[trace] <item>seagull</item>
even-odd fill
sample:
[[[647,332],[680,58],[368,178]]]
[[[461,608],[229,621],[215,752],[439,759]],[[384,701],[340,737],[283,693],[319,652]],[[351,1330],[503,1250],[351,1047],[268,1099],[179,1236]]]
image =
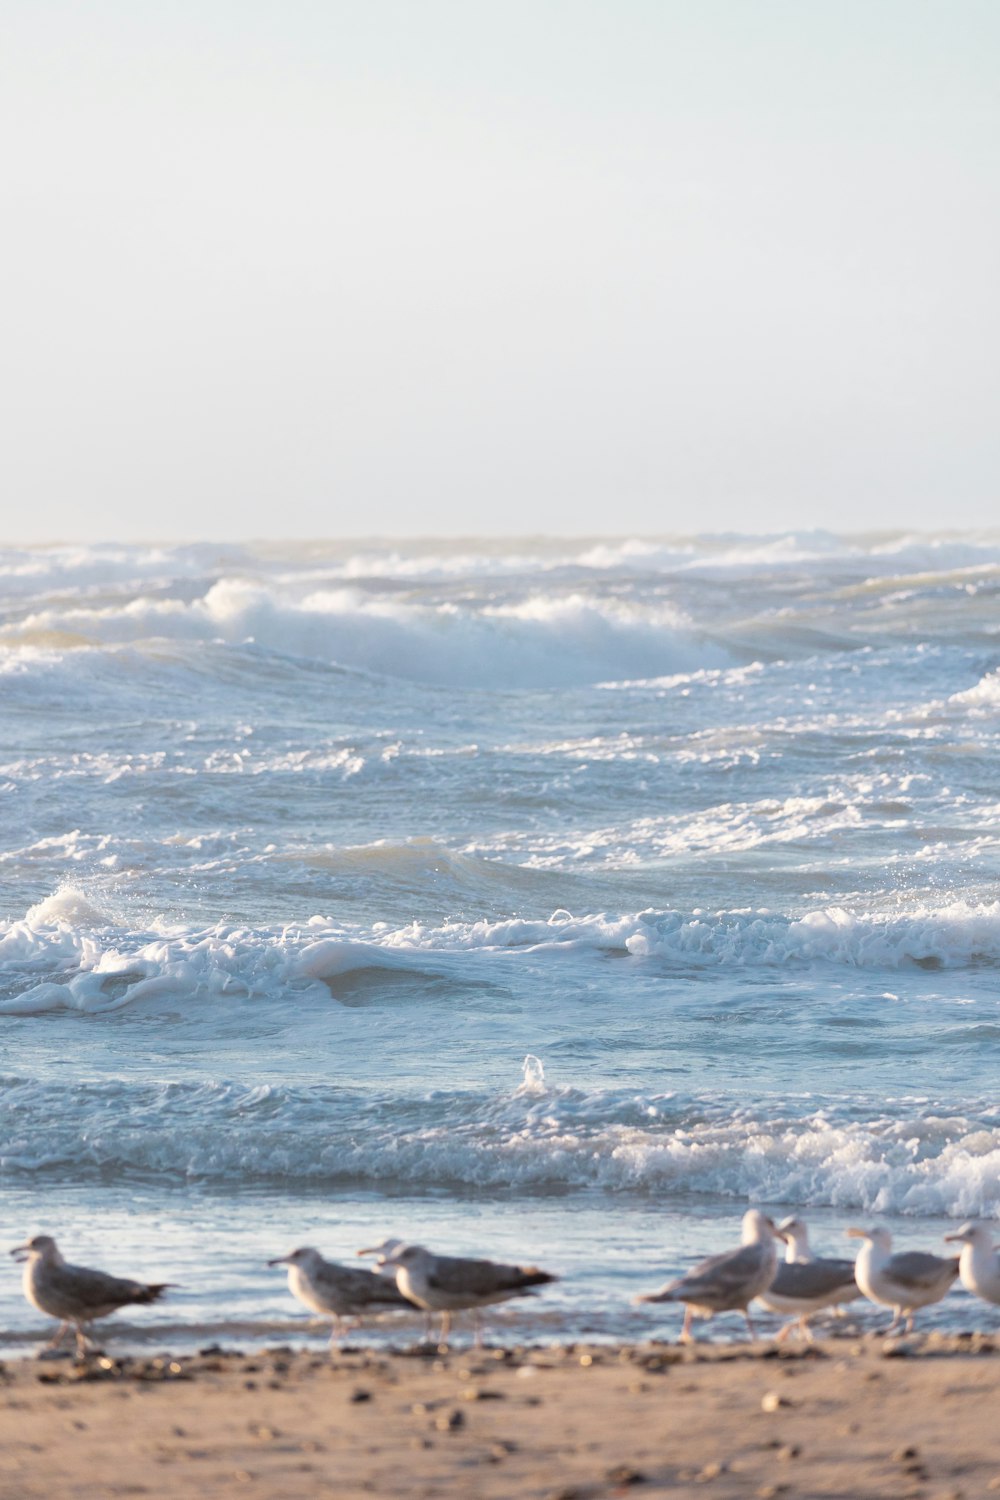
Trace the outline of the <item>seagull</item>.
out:
[[[1000,1256],[994,1247],[992,1235],[989,1229],[970,1221],[966,1223],[955,1233],[944,1236],[946,1242],[963,1244],[959,1259],[959,1274],[964,1288],[970,1293],[988,1302],[1000,1305]]]
[[[453,1312],[472,1308],[475,1315],[475,1344],[481,1346],[481,1326],[478,1313],[482,1307],[517,1297],[534,1294],[533,1288],[556,1281],[558,1277],[534,1267],[505,1264],[488,1260],[440,1256],[420,1245],[402,1244],[381,1258],[386,1270],[395,1270],[397,1289],[413,1304],[429,1312],[442,1313],[440,1337],[442,1342],[447,1342]]]
[[[403,1247],[407,1243],[399,1237],[386,1237],[371,1246],[357,1250],[358,1257],[372,1255],[377,1257],[374,1269],[376,1274],[395,1280],[395,1267],[386,1264],[393,1253]]]
[[[929,1253],[915,1251],[891,1254],[891,1233],[881,1228],[868,1229],[853,1227],[846,1231],[847,1235],[864,1241],[856,1259],[855,1272],[858,1286],[869,1300],[893,1307],[894,1317],[884,1332],[892,1332],[905,1314],[905,1331],[910,1332],[914,1325],[914,1313],[919,1308],[936,1303],[944,1297],[959,1274],[959,1259],[939,1257]]]
[[[776,1233],[785,1243],[784,1264],[815,1262],[816,1258],[810,1245],[808,1228],[804,1220],[796,1216],[789,1216],[776,1226]]]
[[[387,1279],[367,1269],[341,1266],[325,1259],[316,1248],[299,1247],[288,1254],[268,1261],[268,1266],[287,1265],[289,1290],[300,1301],[315,1312],[332,1319],[330,1347],[339,1341],[344,1329],[343,1318],[410,1308],[410,1303]]]
[[[407,1242],[400,1238],[390,1236],[377,1241],[374,1245],[357,1250],[356,1255],[361,1256],[373,1255],[377,1258],[373,1269],[374,1273],[395,1285],[397,1281],[395,1264],[390,1264],[390,1259],[396,1251],[404,1247]],[[423,1340],[428,1343],[432,1337],[433,1325],[433,1312],[424,1309],[425,1317]],[[412,1306],[416,1304],[407,1303]]]
[[[22,1245],[13,1248],[9,1253],[26,1263],[23,1278],[23,1290],[28,1301],[42,1312],[60,1320],[60,1327],[48,1347],[56,1348],[72,1324],[75,1328],[78,1355],[83,1353],[91,1345],[83,1326],[109,1315],[126,1305],[155,1303],[172,1283],[150,1284],[117,1277],[99,1270],[70,1265],[64,1259],[52,1237],[44,1234],[35,1236]]]
[[[769,1288],[777,1271],[776,1229],[771,1219],[758,1210],[752,1208],[744,1216],[742,1222],[742,1243],[739,1247],[706,1259],[686,1274],[667,1283],[656,1292],[641,1295],[633,1300],[639,1303],[685,1302],[686,1308],[681,1341],[692,1341],[691,1323],[695,1315],[710,1318],[717,1312],[735,1310],[743,1311],[752,1339],[756,1334],[748,1311],[749,1303]]]
[[[861,1295],[856,1281],[854,1264],[850,1259],[816,1257],[810,1249],[807,1225],[795,1216],[784,1219],[776,1228],[776,1233],[786,1241],[785,1261],[778,1264],[774,1280],[759,1299],[770,1311],[795,1315],[776,1335],[780,1343],[797,1327],[805,1341],[813,1341],[808,1322],[810,1315],[826,1308],[834,1308]]]

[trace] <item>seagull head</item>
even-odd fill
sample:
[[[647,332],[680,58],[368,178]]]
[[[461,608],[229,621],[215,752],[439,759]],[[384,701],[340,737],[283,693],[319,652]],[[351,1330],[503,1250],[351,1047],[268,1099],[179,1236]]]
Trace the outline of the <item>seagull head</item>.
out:
[[[415,1268],[433,1259],[432,1253],[423,1246],[413,1244],[403,1243],[398,1246],[388,1255],[384,1257],[384,1264],[389,1268],[404,1267]]]
[[[779,1232],[771,1218],[759,1210],[750,1208],[743,1216],[741,1228],[741,1237],[744,1244],[765,1241],[772,1237],[783,1239],[784,1235]]]
[[[371,1246],[357,1250],[356,1255],[361,1256],[373,1255],[377,1258],[377,1266],[383,1266],[400,1249],[404,1247],[406,1242],[398,1237],[386,1237]]]
[[[38,1258],[45,1259],[58,1254],[56,1243],[53,1237],[44,1234],[34,1236],[23,1244],[12,1248],[9,1253],[19,1261]]]
[[[889,1231],[879,1227],[866,1228],[862,1227],[851,1227],[846,1230],[846,1236],[861,1239],[885,1251],[891,1250],[892,1237]]]
[[[983,1247],[992,1249],[992,1235],[989,1229],[972,1221],[967,1221],[957,1231],[944,1236],[945,1242],[966,1244],[976,1247]]]
[[[284,1265],[295,1266],[306,1269],[314,1265],[322,1259],[319,1251],[312,1247],[299,1247],[285,1256],[272,1259],[267,1262],[268,1266]]]

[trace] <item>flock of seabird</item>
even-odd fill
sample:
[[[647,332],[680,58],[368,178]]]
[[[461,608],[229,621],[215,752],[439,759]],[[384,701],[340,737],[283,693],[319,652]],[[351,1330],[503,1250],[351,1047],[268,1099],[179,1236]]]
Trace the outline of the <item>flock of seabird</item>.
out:
[[[777,1224],[754,1208],[743,1216],[741,1245],[709,1258],[657,1290],[633,1299],[638,1303],[684,1303],[685,1311],[681,1340],[692,1339],[692,1319],[729,1311],[743,1311],[752,1338],[756,1333],[748,1310],[753,1300],[788,1318],[776,1337],[781,1340],[794,1330],[811,1341],[810,1318],[820,1311],[842,1312],[842,1304],[861,1296],[894,1310],[888,1333],[901,1325],[911,1332],[917,1310],[940,1301],[958,1278],[970,1294],[1000,1306],[1000,1257],[988,1228],[969,1221],[945,1240],[962,1246],[959,1256],[940,1256],[920,1251],[893,1253],[890,1233],[882,1228],[849,1228],[846,1234],[863,1242],[855,1260],[814,1256],[804,1221],[794,1216]],[[373,1270],[329,1262],[313,1247],[300,1247],[267,1263],[287,1267],[290,1292],[311,1311],[332,1321],[331,1344],[340,1338],[347,1320],[418,1307],[428,1316],[428,1336],[434,1314],[441,1314],[440,1340],[447,1342],[453,1313],[472,1311],[477,1345],[481,1339],[480,1310],[486,1306],[527,1295],[559,1278],[535,1267],[436,1254],[425,1247],[391,1237],[356,1253],[375,1257]],[[172,1283],[143,1283],[66,1263],[51,1235],[37,1235],[10,1253],[24,1261],[23,1289],[29,1303],[61,1323],[50,1347],[56,1347],[71,1328],[75,1329],[78,1353],[88,1350],[88,1325],[127,1305],[158,1302]],[[778,1258],[778,1242],[785,1243],[784,1260]]]
[[[805,1224],[795,1217],[777,1224],[755,1208],[743,1215],[741,1246],[710,1258],[658,1290],[635,1299],[640,1302],[683,1302],[686,1309],[681,1340],[691,1339],[691,1319],[734,1310],[743,1311],[752,1337],[755,1333],[748,1307],[756,1299],[775,1312],[794,1315],[778,1334],[779,1341],[796,1326],[804,1338],[810,1339],[809,1318],[815,1313],[840,1306],[860,1295],[893,1309],[893,1317],[885,1332],[893,1332],[903,1320],[906,1332],[913,1330],[915,1311],[942,1299],[959,1275],[968,1291],[1000,1305],[1000,1263],[988,1231],[969,1223],[945,1239],[964,1243],[960,1257],[944,1257],[917,1251],[892,1254],[890,1232],[880,1228],[850,1228],[845,1233],[864,1242],[855,1261],[812,1256]],[[970,1265],[973,1241],[981,1248],[975,1273]],[[786,1243],[786,1259],[778,1262],[777,1241]],[[991,1276],[983,1272],[983,1249],[990,1259]]]

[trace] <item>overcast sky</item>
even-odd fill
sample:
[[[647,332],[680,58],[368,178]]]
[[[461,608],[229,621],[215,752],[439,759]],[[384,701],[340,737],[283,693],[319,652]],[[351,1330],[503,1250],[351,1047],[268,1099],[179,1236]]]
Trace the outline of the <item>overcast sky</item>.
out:
[[[6,0],[0,21],[0,129],[4,138],[2,540],[231,538],[335,535],[969,526],[997,521],[1000,234],[1000,3],[992,0],[109,0]]]

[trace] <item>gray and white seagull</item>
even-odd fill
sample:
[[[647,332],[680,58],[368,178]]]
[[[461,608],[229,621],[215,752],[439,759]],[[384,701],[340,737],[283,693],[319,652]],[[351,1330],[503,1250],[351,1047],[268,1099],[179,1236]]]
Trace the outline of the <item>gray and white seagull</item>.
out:
[[[861,1291],[870,1300],[893,1308],[894,1316],[884,1332],[892,1332],[905,1318],[905,1332],[912,1332],[916,1310],[942,1300],[959,1275],[959,1257],[938,1257],[928,1252],[914,1251],[893,1253],[891,1233],[883,1228],[851,1227],[846,1232],[847,1236],[860,1239],[864,1242],[858,1253],[855,1265],[856,1278]]]
[[[403,1243],[379,1258],[386,1271],[395,1271],[397,1289],[413,1304],[429,1312],[440,1312],[442,1317],[440,1338],[447,1342],[453,1312],[472,1309],[475,1320],[475,1344],[481,1345],[480,1311],[483,1307],[518,1297],[533,1295],[536,1287],[556,1282],[557,1277],[536,1267],[507,1264],[488,1260],[437,1255],[425,1247]]]
[[[854,1261],[844,1258],[816,1257],[810,1249],[807,1226],[802,1219],[795,1216],[784,1219],[775,1230],[786,1242],[785,1260],[778,1263],[774,1279],[759,1299],[768,1310],[793,1316],[778,1332],[777,1341],[782,1342],[796,1327],[805,1341],[813,1341],[808,1320],[812,1314],[827,1309],[837,1310],[841,1304],[859,1297],[861,1293],[856,1281]]]
[[[268,1266],[287,1265],[289,1290],[302,1303],[322,1316],[332,1319],[331,1346],[342,1336],[345,1318],[352,1317],[357,1319],[390,1311],[409,1310],[412,1305],[388,1278],[359,1267],[346,1267],[327,1260],[314,1247],[299,1247],[288,1254],[268,1261]]]
[[[23,1290],[28,1301],[42,1312],[60,1320],[60,1326],[48,1347],[57,1347],[70,1327],[75,1327],[78,1354],[85,1352],[90,1342],[83,1329],[94,1321],[132,1304],[147,1305],[158,1301],[172,1283],[146,1283],[114,1276],[99,1270],[71,1265],[65,1261],[52,1236],[38,1235],[11,1250],[10,1254],[26,1262],[23,1277]]]
[[[1000,1305],[1000,1258],[994,1245],[992,1232],[985,1226],[969,1220],[956,1232],[943,1236],[946,1242],[962,1244],[959,1260],[959,1273],[963,1285],[969,1293],[995,1305]]]
[[[759,1210],[751,1209],[742,1218],[742,1245],[703,1261],[686,1274],[667,1283],[657,1291],[633,1298],[636,1303],[684,1302],[685,1316],[680,1339],[685,1342],[692,1340],[691,1324],[695,1315],[710,1319],[717,1312],[736,1310],[744,1312],[751,1338],[755,1337],[755,1330],[748,1310],[750,1302],[767,1290],[773,1281],[777,1270],[776,1231],[773,1221]]]

